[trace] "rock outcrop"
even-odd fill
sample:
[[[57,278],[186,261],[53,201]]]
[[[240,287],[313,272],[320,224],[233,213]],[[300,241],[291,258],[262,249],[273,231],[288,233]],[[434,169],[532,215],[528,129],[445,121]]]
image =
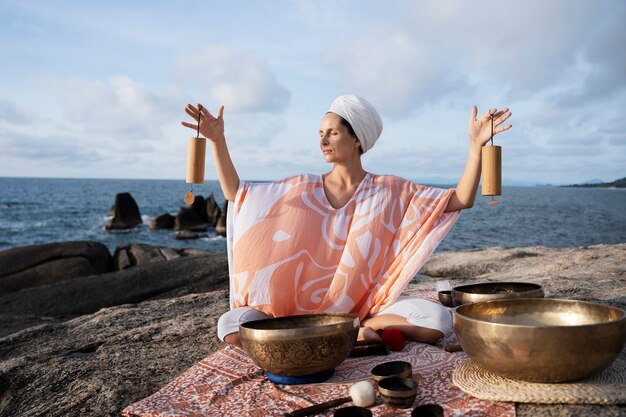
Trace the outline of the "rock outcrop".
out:
[[[22,328],[48,321],[53,321],[95,312],[101,308],[128,303],[135,303],[149,299],[195,292],[207,291],[227,284],[228,280],[227,258],[221,254],[204,254],[206,255],[180,258],[169,261],[149,262],[140,267],[131,268],[121,271],[83,277],[51,284],[28,288],[12,293],[0,294],[0,337]]]
[[[31,289],[21,291],[23,307],[18,307],[18,297],[0,296],[0,316],[5,324],[15,308],[21,317],[31,317],[56,308],[58,314],[70,315],[85,314],[69,320],[50,320],[0,339],[0,416],[118,416],[124,407],[155,392],[192,365],[221,346],[215,335],[216,320],[228,308],[227,267],[224,254],[175,259],[167,262],[152,263],[115,273],[83,278],[42,287],[37,297]],[[411,282],[410,287],[434,287],[434,281],[446,279],[455,285],[463,283],[503,280],[538,282],[545,286],[549,297],[574,298],[611,304],[626,309],[626,244],[560,249],[535,247],[519,249],[496,248],[435,254],[421,272],[434,276],[430,279],[422,275]],[[520,404],[516,406],[517,417],[589,415],[602,417],[626,415],[626,405],[546,405]],[[103,297],[106,303],[93,304],[97,297]],[[92,300],[88,303],[81,302],[82,297]],[[626,360],[625,351],[618,360]]]
[[[175,216],[168,213],[162,213],[151,219],[149,229],[153,230],[176,229],[175,239],[179,240],[194,239],[207,236],[210,228],[215,228],[216,234],[226,236],[226,212],[228,202],[225,202],[223,211],[218,205],[212,192],[206,199],[201,196],[196,196],[190,207],[181,207]],[[121,193],[116,196],[116,202],[108,214],[113,217],[105,226],[107,230],[129,229],[142,223],[140,212],[135,201],[129,193]]]
[[[155,392],[177,375],[220,347],[215,331],[219,315],[228,309],[228,294],[224,289],[207,293],[188,295],[136,304],[131,303],[109,308],[64,322],[52,322],[33,327],[0,340],[0,417],[33,417],[37,416],[58,417],[119,416],[125,406]]]
[[[110,270],[111,256],[106,246],[97,242],[68,242],[52,243],[14,248],[0,252],[0,294],[12,292],[25,288],[54,283],[79,277],[104,273]]]
[[[228,201],[225,201],[223,209],[221,215],[218,220],[215,226],[215,230],[217,235],[221,236],[226,237],[226,227],[227,219]]]
[[[209,224],[213,227],[215,227],[222,214],[222,211],[216,201],[214,197],[213,192],[207,197],[205,207],[206,205],[206,217]]]
[[[178,212],[175,217],[174,228],[180,231],[205,232],[210,227],[216,227],[219,221],[222,216],[222,212],[216,202],[213,194],[211,194],[205,199],[201,196],[196,196],[193,203],[190,207],[180,207]],[[177,235],[177,239],[195,238],[199,237],[188,234]]]
[[[139,209],[136,202],[130,193],[118,193],[116,196],[115,203],[113,207],[113,218],[107,223],[106,228],[108,230],[123,230],[132,228],[143,223]]]
[[[144,265],[148,263],[158,262],[170,260],[178,258],[182,256],[186,256],[185,249],[173,249],[166,247],[155,246],[146,244],[127,244],[116,247],[113,257],[113,270],[118,271],[132,267]]]
[[[157,215],[157,216],[151,220],[150,225],[150,229],[152,230],[173,229],[175,224],[175,217],[168,213]]]
[[[205,219],[203,219],[193,207],[180,207],[178,212],[175,218],[175,229],[178,230],[201,231],[206,231],[208,228],[208,224]]]

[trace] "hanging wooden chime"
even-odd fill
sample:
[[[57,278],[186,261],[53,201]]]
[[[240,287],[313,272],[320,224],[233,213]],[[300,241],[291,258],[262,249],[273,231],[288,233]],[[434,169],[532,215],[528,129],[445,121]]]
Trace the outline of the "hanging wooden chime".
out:
[[[493,196],[501,195],[501,146],[493,146],[493,114],[491,117],[491,146],[482,146],[482,196],[491,196],[492,198],[489,204],[499,204],[499,201],[494,199]]]
[[[198,120],[197,133],[196,137],[190,137],[188,141],[188,152],[187,165],[186,182],[192,184],[190,190],[184,195],[184,202],[189,205],[193,203],[195,197],[193,193],[193,184],[200,184],[204,183],[206,144],[206,138],[201,138],[199,131],[202,106],[198,104]]]

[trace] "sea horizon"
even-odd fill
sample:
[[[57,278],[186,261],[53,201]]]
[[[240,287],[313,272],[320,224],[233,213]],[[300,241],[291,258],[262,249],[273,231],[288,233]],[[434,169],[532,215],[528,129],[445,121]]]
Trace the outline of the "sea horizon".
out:
[[[0,175],[0,179],[52,180],[100,180],[123,181],[179,181],[186,184],[184,176],[179,179],[173,178],[151,178],[109,177],[84,177],[58,176],[48,176],[44,177],[38,176],[4,176]],[[502,186],[511,187],[564,187],[574,185],[592,185],[605,182],[611,182],[611,180],[606,181],[599,179],[591,179],[581,182],[548,182],[542,183],[530,181],[502,178]],[[449,179],[436,177],[437,178],[406,178],[410,181],[419,184],[434,186],[440,186],[453,187],[457,185],[458,180]],[[289,176],[280,176],[273,178],[254,178],[256,179],[243,178],[240,180],[255,182],[266,182],[279,180]],[[218,181],[218,178],[207,178],[204,182]],[[394,175],[389,173],[378,175]],[[311,175],[316,173],[307,173]]]
[[[165,212],[175,215],[184,204],[183,197],[190,187],[184,180],[53,178],[28,178],[0,177],[0,250],[34,244],[80,240],[98,241],[104,244],[113,252],[118,245],[140,243],[177,248],[194,248],[217,252],[226,251],[226,240],[210,229],[206,236],[197,240],[176,240],[174,230],[151,231],[148,226],[152,218]],[[626,194],[617,189],[603,188],[591,188],[503,186],[502,195],[497,197],[501,204],[490,205],[490,198],[478,195],[474,207],[463,211],[457,223],[436,251],[457,250],[499,246],[508,247],[544,246],[553,247],[566,247],[626,242]],[[116,194],[128,191],[138,204],[144,224],[130,230],[115,232],[106,231],[107,214],[114,203]],[[208,180],[203,184],[193,186],[194,194],[207,197],[212,193],[220,207],[226,202],[217,180]],[[441,187],[449,186],[444,184],[430,184]]]

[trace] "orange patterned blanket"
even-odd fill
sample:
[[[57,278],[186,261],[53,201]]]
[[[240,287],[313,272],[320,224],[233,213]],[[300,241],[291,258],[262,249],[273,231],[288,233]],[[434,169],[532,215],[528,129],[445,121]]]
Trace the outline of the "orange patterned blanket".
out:
[[[270,382],[244,351],[236,348],[226,347],[205,358],[153,395],[127,407],[122,414],[127,417],[137,417],[264,416],[282,416],[283,413],[333,399],[347,396],[352,383],[370,378],[370,370],[379,363],[394,360],[405,360],[413,364],[413,379],[419,383],[419,391],[415,405],[434,403],[442,405],[446,416],[515,417],[514,403],[494,402],[477,399],[463,392],[452,383],[452,374],[455,366],[468,358],[463,352],[448,353],[440,347],[417,343],[408,343],[402,351],[385,356],[375,356],[347,359],[337,368],[333,377],[324,383],[305,385],[280,385]],[[374,416],[409,416],[412,409],[390,409],[379,401],[372,409]],[[332,410],[323,415],[332,416]],[[413,291],[412,295],[422,293]]]

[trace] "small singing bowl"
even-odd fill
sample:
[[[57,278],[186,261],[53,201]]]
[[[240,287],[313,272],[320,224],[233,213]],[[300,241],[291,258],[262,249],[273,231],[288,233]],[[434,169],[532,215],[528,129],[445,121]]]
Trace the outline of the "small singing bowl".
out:
[[[468,304],[456,308],[454,315],[454,329],[464,351],[472,360],[483,368],[507,378],[533,382],[550,383],[566,382],[588,378],[606,368],[618,357],[626,342],[626,312],[618,308],[601,304],[575,300],[546,299],[537,298],[533,299],[507,299]]]
[[[451,290],[446,290],[442,291],[438,291],[438,298],[441,304],[447,307],[452,307],[454,306],[452,296]]]
[[[349,406],[347,407],[339,408],[334,412],[333,417],[372,417],[372,411],[366,408],[358,406]]]
[[[501,299],[522,298],[543,298],[545,294],[542,286],[538,284],[525,282],[488,282],[458,286],[453,288],[451,292],[453,305],[456,307],[465,304]]]
[[[378,383],[381,379],[392,377],[411,378],[412,374],[412,367],[411,363],[404,361],[390,361],[378,365],[374,367],[371,371],[374,381]]]
[[[426,405],[421,405],[415,408],[411,413],[411,417],[444,417],[444,413],[443,409],[440,405],[434,404],[424,404]]]
[[[413,405],[417,396],[418,384],[411,379],[399,377],[391,377],[382,379],[378,383],[378,391],[384,403],[388,406],[396,408],[407,408]]]
[[[305,376],[329,370],[334,368],[347,358],[356,342],[359,328],[359,317],[351,314],[327,314],[319,314],[301,315],[266,319],[248,322],[240,325],[239,332],[243,347],[258,366],[275,375],[286,376]]]

